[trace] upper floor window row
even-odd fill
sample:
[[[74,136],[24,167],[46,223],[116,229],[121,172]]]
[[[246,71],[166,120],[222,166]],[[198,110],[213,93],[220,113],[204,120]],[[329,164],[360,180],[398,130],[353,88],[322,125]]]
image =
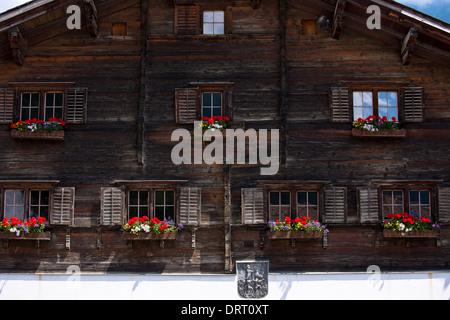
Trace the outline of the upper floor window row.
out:
[[[35,87],[0,88],[0,124],[10,124],[19,120],[25,121],[35,119],[47,121],[51,118],[63,119],[66,123],[77,124],[86,122],[87,106],[87,89],[70,87],[68,88],[63,88],[57,85],[53,86],[46,86],[44,83],[40,89],[38,83]]]
[[[184,35],[197,35],[201,34],[208,35],[221,35],[230,33],[231,23],[231,10],[229,7],[216,9],[217,8],[204,8],[194,5],[190,5],[186,6],[175,6],[174,30],[175,34]]]

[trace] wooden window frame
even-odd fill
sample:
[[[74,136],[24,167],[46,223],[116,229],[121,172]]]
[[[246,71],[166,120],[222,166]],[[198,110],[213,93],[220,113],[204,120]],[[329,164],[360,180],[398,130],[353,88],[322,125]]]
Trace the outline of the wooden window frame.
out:
[[[306,217],[311,217],[311,219],[315,220],[319,221],[320,217],[320,208],[321,204],[320,197],[320,191],[318,190],[308,189],[302,190],[304,189],[298,189],[295,191],[296,201],[296,216],[301,218],[305,215],[300,215],[299,212],[299,207],[306,207],[307,213]],[[298,202],[298,194],[300,193],[302,192],[306,193],[307,197],[307,204],[305,205],[300,205]],[[314,205],[309,204],[309,194],[312,193],[316,193],[317,195],[317,203],[318,204]],[[310,207],[317,207],[317,217],[314,219],[311,216],[309,210]]]
[[[24,107],[23,104],[23,94],[28,94],[39,93],[39,99],[38,114],[37,119],[47,121],[46,116],[46,111],[47,107],[46,105],[47,93],[62,93],[63,95],[62,117],[57,117],[66,120],[65,113],[66,115],[67,106],[66,99],[67,95],[65,90],[57,89],[38,89],[30,90],[26,88],[19,90],[19,106],[18,104],[19,109],[18,113],[19,117],[19,120],[25,121],[26,120],[31,120],[34,118],[28,119],[22,119],[22,111]],[[53,108],[54,110],[54,105]]]
[[[154,219],[156,212],[156,191],[174,191],[174,217],[170,217],[174,221],[179,221],[179,210],[180,206],[179,201],[179,192],[178,187],[168,186],[160,186],[155,185],[155,186],[130,187],[126,189],[126,200],[124,216],[125,216],[125,222],[132,218],[130,215],[130,192],[135,191],[144,191],[148,193],[148,204],[145,206],[148,207],[148,213],[146,216],[150,219]]]
[[[201,11],[201,15],[202,23],[201,22],[202,30],[202,34],[205,35],[214,35],[212,36],[221,35],[225,35],[226,33],[226,10],[218,9],[205,9]],[[222,12],[223,14],[223,21],[217,21],[219,22],[214,21],[214,17],[212,23],[209,21],[205,21],[205,13],[207,13],[208,12],[212,12],[214,16],[216,12]],[[211,24],[213,28],[213,33],[205,33],[205,24]],[[215,33],[215,26],[219,24],[224,26],[223,27],[223,33]]]
[[[410,193],[412,191],[425,191],[429,192],[429,215],[424,217],[428,218],[432,217],[433,219],[438,216],[436,210],[437,206],[436,204],[437,194],[438,194],[435,186],[428,185],[414,184],[407,185],[400,185],[384,186],[380,187],[379,192],[379,206],[381,221],[385,220],[388,215],[394,212],[384,212],[383,203],[383,191],[402,191],[403,203],[403,209],[401,213],[407,212],[407,213],[411,214]],[[422,216],[419,212],[418,219]]]
[[[306,192],[307,194],[311,192],[317,193],[317,218],[312,220],[321,221],[323,209],[323,201],[322,197],[324,193],[322,187],[312,186],[311,187],[305,186],[292,186],[282,187],[280,186],[279,188],[275,187],[265,187],[264,194],[266,198],[265,204],[267,202],[266,217],[265,221],[271,221],[270,214],[271,207],[270,200],[270,192],[289,192],[290,196],[289,213],[289,218],[294,219],[297,217],[303,218],[305,215],[299,215],[299,206],[301,206],[298,202],[298,193],[302,192]],[[279,220],[283,219],[286,217],[280,217]],[[306,217],[310,217],[309,213]],[[279,207],[284,206],[280,204]]]
[[[381,92],[395,92],[397,95],[397,114],[396,118],[397,122],[402,117],[401,110],[400,89],[396,88],[376,88],[372,89],[368,88],[360,88],[356,87],[351,90],[351,110],[352,120],[356,122],[355,115],[354,94],[358,92],[368,92],[372,93],[372,114],[370,115],[380,116],[379,95],[377,95]],[[367,118],[368,115],[364,115],[363,118]],[[389,122],[392,117],[388,117]],[[362,106],[355,106],[360,107],[365,108]]]
[[[54,203],[54,196],[53,198],[54,188],[47,184],[8,184],[6,185],[2,185],[1,196],[1,204],[2,202],[1,211],[1,217],[3,218],[5,217],[6,199],[6,191],[12,190],[17,191],[23,191],[24,197],[23,220],[27,220],[31,218],[31,191],[47,191],[49,194],[48,215],[46,217],[46,224],[49,224]]]
[[[156,211],[157,207],[163,208],[164,214],[164,218],[162,219],[158,219],[162,220],[166,219],[170,217],[171,219],[175,221],[176,217],[176,210],[177,206],[176,205],[177,193],[175,189],[171,188],[167,189],[168,188],[155,188],[153,191],[153,195],[154,199],[153,208],[154,213],[153,217],[156,217]],[[156,193],[158,192],[164,192],[164,204],[162,205],[156,203]],[[167,204],[166,201],[166,195],[168,191],[172,191],[174,193],[173,197],[173,204],[171,205]],[[166,208],[169,207],[173,207],[173,216],[168,215],[167,217],[166,212]]]
[[[176,5],[174,12],[174,34],[178,35],[187,36],[197,35],[198,36],[212,37],[223,36],[231,33],[232,27],[232,6],[214,5],[202,6],[194,4],[192,5]],[[204,34],[204,13],[209,11],[220,11],[224,12],[224,34]],[[184,22],[182,15],[186,15],[186,19]],[[185,21],[186,26],[182,25]]]

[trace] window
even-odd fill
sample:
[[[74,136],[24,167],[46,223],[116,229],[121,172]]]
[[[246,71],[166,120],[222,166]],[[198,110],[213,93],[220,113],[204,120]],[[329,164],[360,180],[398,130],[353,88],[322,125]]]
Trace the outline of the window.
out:
[[[9,218],[16,217],[22,220],[25,219],[24,215],[25,201],[24,190],[16,190],[13,189],[9,190],[5,190],[4,197],[4,217]]]
[[[45,105],[44,120],[47,121],[51,118],[55,117],[58,119],[63,118],[64,94],[63,92],[48,92],[46,93],[45,94]]]
[[[291,191],[270,191],[269,194],[269,221],[284,220],[285,217],[291,217]]]
[[[24,120],[29,120],[35,118],[39,118],[40,100],[40,93],[34,92],[23,92],[21,96],[21,120],[26,121]]]
[[[169,217],[173,219],[175,218],[175,194],[174,190],[155,190],[155,215],[158,219],[163,220]]]
[[[147,216],[149,215],[149,191],[145,190],[132,190],[130,191],[129,192],[129,201],[128,212],[129,218]]]
[[[34,118],[39,119],[46,121],[53,117],[59,118],[63,118],[64,114],[64,92],[60,91],[50,91],[44,92],[42,96],[40,92],[21,92],[20,114],[21,116],[20,120],[24,121],[26,120],[30,120]],[[43,103],[41,103],[41,96],[45,97]]]
[[[203,92],[202,95],[202,117],[208,117],[219,116],[223,115],[222,109],[223,105],[223,96],[222,92]]]
[[[208,8],[204,9],[199,6],[193,5],[179,5],[175,7],[174,28],[174,33],[180,35],[223,35],[231,32],[231,7],[223,8]]]
[[[129,190],[128,195],[128,219],[135,217],[141,217],[146,216],[150,218],[156,217],[161,220],[163,220],[169,217],[175,220],[175,190],[171,189],[140,189],[138,190]]]
[[[428,218],[431,214],[431,210],[430,191],[426,190],[410,190],[409,193],[409,210],[410,214],[419,217],[423,216]]]
[[[355,122],[359,118],[364,119],[371,115],[376,115],[382,118],[382,117],[386,116],[390,120],[394,117],[399,120],[398,101],[398,91],[378,90],[367,91],[363,91],[353,91],[353,118]]]
[[[215,10],[213,11],[204,11],[203,14],[203,34],[214,34],[216,35],[225,33],[225,11]]]
[[[298,191],[297,194],[297,217],[309,217],[314,220],[319,220],[318,193],[317,191]]]
[[[4,194],[4,206],[3,217],[9,218],[16,217],[22,220],[29,219],[33,217],[38,218],[43,217],[49,220],[50,204],[50,191],[41,189],[5,189]]]
[[[383,216],[386,216],[390,214],[400,214],[404,213],[404,208],[403,191],[401,190],[383,190],[382,193],[382,204]]]

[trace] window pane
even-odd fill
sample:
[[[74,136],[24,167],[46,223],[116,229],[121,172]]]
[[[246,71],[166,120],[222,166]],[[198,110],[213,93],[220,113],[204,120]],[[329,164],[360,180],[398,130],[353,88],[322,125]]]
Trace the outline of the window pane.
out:
[[[363,108],[361,107],[354,107],[354,119],[355,121],[360,118],[363,119],[365,119],[363,112]]]
[[[210,93],[203,93],[202,96],[202,105],[205,106],[212,106],[212,94]]]
[[[174,205],[175,201],[175,194],[173,190],[169,190],[167,191],[166,192],[166,205]]]
[[[138,215],[138,208],[136,207],[129,207],[129,217],[130,219],[134,217],[137,217]]]
[[[53,106],[54,106],[54,93],[46,93],[45,98],[45,105],[46,107]]]
[[[161,220],[164,220],[164,207],[155,207],[155,217],[156,217]]]
[[[389,119],[388,108],[386,107],[380,107],[379,110],[379,115],[381,118],[386,117]]]
[[[364,118],[366,118],[371,115],[373,115],[373,111],[372,107],[364,107]]]
[[[148,205],[148,191],[139,191],[139,205]]]
[[[362,92],[353,92],[353,105],[356,106],[363,106],[362,99]]]
[[[410,204],[419,204],[419,191],[410,191]]]
[[[172,218],[173,221],[174,217],[174,206],[168,206],[170,207],[166,207],[165,218],[169,218],[168,217]]]
[[[214,22],[224,22],[224,11],[214,11]]]
[[[40,192],[38,191],[31,191],[30,194],[30,204],[33,205],[39,205],[40,203]]]
[[[149,210],[148,206],[142,206],[144,207],[139,207],[139,215],[140,217],[144,216],[148,216],[149,212]]]
[[[398,101],[397,92],[389,92],[388,95],[388,102],[389,106],[398,106]]]
[[[40,217],[42,217],[46,218],[47,221],[49,218],[49,213],[48,215],[49,209],[49,207],[41,207],[40,210]]]
[[[297,195],[297,201],[298,205],[307,205],[307,192],[298,192]]]
[[[49,205],[49,193],[50,195],[49,191],[41,191],[41,201],[40,199],[41,205]]]
[[[222,111],[221,108],[213,108],[213,116],[220,116],[222,115]]]
[[[14,190],[6,190],[5,193],[5,204],[8,205],[14,205]]]
[[[317,205],[318,203],[318,196],[317,192],[308,192],[308,199],[309,205]]]
[[[281,192],[281,204],[284,205],[289,205],[290,203],[290,192]]]
[[[222,105],[222,93],[213,93],[213,106],[217,107],[221,107]]]
[[[8,218],[8,219],[15,216],[14,211],[14,207],[10,207],[8,206],[4,208],[4,217]]]
[[[212,112],[211,108],[203,108],[202,111],[202,117],[206,117],[210,118],[212,117],[211,110]]]
[[[64,97],[63,93],[55,93],[55,106],[57,106],[62,107],[63,105],[63,95]]]
[[[388,93],[386,92],[379,92],[378,95],[378,102],[379,106],[384,106],[384,107],[388,106]]]
[[[31,98],[31,93],[22,93],[22,106],[30,106]]]
[[[203,33],[206,34],[214,34],[214,24],[212,23],[204,23],[203,28]]]
[[[16,217],[20,219],[21,220],[25,219],[24,218],[24,206],[15,206],[14,217]]]
[[[398,204],[399,205],[403,204],[403,195],[402,191],[395,191],[393,192],[394,196],[394,204]]]
[[[40,105],[39,101],[40,99],[40,94],[38,93],[32,93],[31,96],[31,106],[38,106]]]
[[[139,192],[137,191],[130,191],[129,194],[129,199],[130,205],[138,205],[139,203],[138,199],[139,195]]]
[[[206,22],[214,22],[214,12],[212,11],[204,11],[204,15],[202,16],[204,16],[203,21]]]
[[[39,208],[38,206],[34,207],[36,206],[31,206],[30,209],[30,214],[29,218],[36,217],[34,218],[39,218]]]
[[[222,23],[218,23],[214,24],[214,34],[224,34],[224,24]]]
[[[270,204],[273,205],[278,205],[280,203],[279,198],[279,192],[270,192]]]
[[[430,195],[428,191],[420,191],[420,204],[426,205],[430,204]]]
[[[372,92],[363,92],[363,105],[366,106],[371,106],[373,105]]]
[[[388,108],[388,111],[389,113],[387,117],[388,117],[388,120],[391,120],[393,116],[394,117],[397,119],[398,119],[398,109],[397,107],[393,108],[389,107],[391,108]]]
[[[158,190],[159,191],[155,191],[155,204],[158,205],[162,205],[166,204],[164,202],[164,191]]]

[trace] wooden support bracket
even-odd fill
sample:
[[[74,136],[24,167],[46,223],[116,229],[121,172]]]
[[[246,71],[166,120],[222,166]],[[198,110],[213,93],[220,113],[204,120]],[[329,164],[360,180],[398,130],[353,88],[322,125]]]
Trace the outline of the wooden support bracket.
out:
[[[332,38],[335,39],[339,39],[341,33],[343,28],[343,14],[345,10],[345,6],[346,0],[337,0],[333,19],[333,31]]]
[[[71,248],[71,234],[70,229],[67,229],[66,232],[65,246],[66,250],[70,250]]]
[[[18,27],[16,26],[10,29],[8,33],[8,38],[10,43],[10,47],[12,51],[13,58],[15,62],[18,66],[23,66],[25,62],[25,58],[27,53],[27,43],[26,39],[24,39]]]
[[[196,242],[197,232],[197,228],[193,228],[192,230],[192,234],[191,245],[192,250],[195,250],[196,248]]]
[[[99,18],[97,8],[96,8],[94,0],[84,0],[84,4],[86,15],[86,25],[89,33],[91,37],[96,38],[98,37],[99,27]]]
[[[97,250],[102,250],[102,234],[100,230],[97,234],[97,246],[96,244]]]
[[[411,27],[403,42],[401,47],[401,51],[400,53],[403,65],[407,66],[410,64],[415,45],[418,37],[418,33],[417,29]]]

